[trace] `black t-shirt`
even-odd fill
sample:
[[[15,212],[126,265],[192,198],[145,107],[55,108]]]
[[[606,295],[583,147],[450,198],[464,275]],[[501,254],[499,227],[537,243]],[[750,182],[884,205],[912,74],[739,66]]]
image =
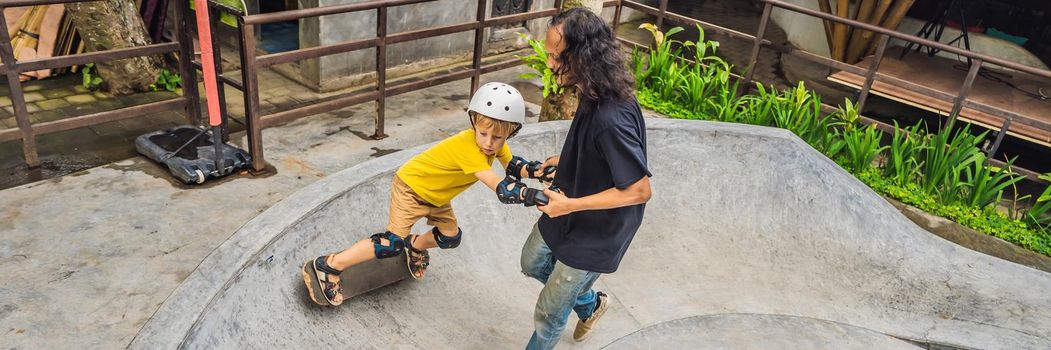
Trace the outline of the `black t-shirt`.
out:
[[[557,173],[553,183],[568,197],[577,198],[595,194],[614,187],[624,189],[646,176],[652,176],[647,167],[645,123],[638,102],[634,100],[617,102],[608,100],[597,102],[581,101],[562,149]],[[595,272],[610,273],[615,271],[642,221],[645,205],[640,204],[613,209],[582,211],[554,218],[543,215],[538,222],[540,233],[558,261],[574,268]]]

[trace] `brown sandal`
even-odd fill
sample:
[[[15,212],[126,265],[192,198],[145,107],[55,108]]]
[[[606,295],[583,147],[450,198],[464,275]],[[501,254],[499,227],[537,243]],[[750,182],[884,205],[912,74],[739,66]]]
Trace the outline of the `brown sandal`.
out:
[[[413,245],[419,236],[413,234],[411,239],[407,241],[406,248],[407,265],[411,276],[415,279],[420,279],[424,277],[426,270],[429,265],[430,258],[429,253],[425,250],[419,250],[414,248]]]
[[[338,276],[343,272],[333,268],[327,264],[327,260],[328,256],[320,256],[314,259],[306,261],[303,266],[302,271],[305,283],[312,301],[319,305],[326,306],[335,306],[340,305],[343,301],[342,289],[340,283],[332,280],[332,276]]]

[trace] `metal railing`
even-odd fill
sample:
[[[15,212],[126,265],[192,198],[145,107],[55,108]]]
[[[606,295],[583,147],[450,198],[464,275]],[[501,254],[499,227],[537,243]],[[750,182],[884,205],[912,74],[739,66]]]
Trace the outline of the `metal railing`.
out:
[[[487,19],[487,0],[478,0],[476,17],[473,21],[392,34],[387,33],[388,8],[437,1],[433,0],[375,0],[367,2],[249,15],[230,7],[209,1],[210,8],[236,16],[241,68],[240,80],[224,74],[221,68],[221,52],[216,31],[219,26],[219,16],[212,16],[213,43],[222,114],[226,118],[225,84],[243,92],[249,153],[253,156],[252,171],[265,170],[261,130],[307,116],[335,110],[370,101],[377,102],[373,139],[384,139],[385,98],[466,78],[471,78],[471,94],[478,87],[480,75],[520,65],[521,61],[515,58],[482,65],[483,31],[489,27],[554,16],[562,2],[557,0],[553,8]],[[753,43],[753,48],[743,75],[732,74],[749,88],[760,51],[764,48],[865,77],[865,81],[858,93],[858,111],[863,108],[875,80],[914,92],[953,102],[950,118],[955,118],[964,107],[1005,118],[994,145],[988,150],[992,155],[999,146],[1011,123],[1018,123],[1051,132],[1051,124],[968,100],[967,96],[982,64],[989,63],[1051,79],[1051,71],[1038,69],[853,20],[839,17],[777,0],[763,0],[764,8],[755,36],[666,11],[668,0],[661,0],[656,8],[629,0],[604,1],[603,7],[615,6],[613,25],[618,27],[624,7],[657,17],[657,23],[663,24],[665,19],[699,25],[706,30]],[[199,102],[196,84],[184,84],[185,97],[34,125],[29,122],[18,73],[28,71],[171,52],[179,53],[184,81],[193,81],[201,63],[193,60],[191,39],[196,30],[187,24],[188,3],[176,0],[178,42],[50,58],[15,62],[6,32],[0,34],[0,56],[3,60],[0,71],[8,76],[19,128],[0,130],[0,141],[22,138],[27,165],[39,165],[34,136],[184,107],[191,122],[199,120]],[[323,101],[265,115],[260,112],[258,77],[259,70],[275,65],[366,49],[376,49],[376,86],[369,90],[336,96]],[[862,68],[787,46],[777,45],[763,38],[774,7],[799,13],[877,33],[879,37],[875,56],[868,68]],[[262,55],[256,53],[255,25],[321,16],[374,10],[377,21],[375,37]],[[387,45],[468,31],[476,32],[470,69],[389,85],[386,76],[386,49]],[[955,96],[880,73],[878,69],[890,37],[958,54],[971,60],[971,65],[960,91]],[[99,0],[10,0],[0,7],[40,5]],[[888,124],[863,117],[864,122],[876,124],[885,131],[894,128]],[[1033,180],[1037,173],[1016,167],[1018,171]],[[646,46],[623,38],[618,39],[630,45]],[[834,106],[824,105],[825,110],[834,110]]]
[[[557,0],[553,8],[497,17],[487,18],[487,0],[478,0],[476,17],[473,21],[393,34],[387,34],[388,8],[430,2],[438,0],[378,0],[365,2],[285,11],[262,14],[246,15],[238,10],[214,4],[213,7],[238,17],[236,29],[238,31],[242,66],[240,82],[220,74],[220,92],[224,82],[243,92],[248,143],[248,150],[252,157],[252,171],[263,171],[266,165],[262,145],[261,129],[293,121],[303,117],[335,110],[370,101],[377,102],[373,139],[381,139],[387,136],[384,131],[386,98],[405,93],[466,78],[471,78],[471,94],[478,88],[480,75],[520,65],[522,60],[515,58],[482,65],[484,30],[490,27],[553,16],[557,14],[562,0]],[[258,71],[270,66],[329,55],[351,52],[365,49],[376,49],[376,84],[374,89],[340,95],[323,101],[265,115],[261,114],[259,102]],[[257,55],[254,26],[265,24],[328,15],[351,13],[374,10],[377,21],[375,37],[341,42],[322,46],[303,48],[285,52]],[[468,31],[475,32],[471,65],[469,69],[388,86],[386,74],[386,47],[393,44]],[[604,6],[616,6],[618,1],[605,1]]]
[[[172,53],[179,54],[180,70],[183,81],[196,81],[196,71],[189,64],[193,53],[192,38],[188,37],[187,25],[188,1],[173,1],[176,5],[177,26],[176,31],[178,35],[175,42],[160,43],[149,45],[70,55],[19,61],[15,59],[11,39],[7,30],[0,30],[0,74],[6,75],[13,107],[17,128],[0,129],[0,142],[21,139],[25,163],[30,167],[40,166],[36,136],[147,115],[164,111],[183,109],[191,123],[195,123],[199,118],[199,101],[196,84],[183,84],[184,93],[183,97],[84,115],[48,122],[32,123],[26,105],[24,91],[19,75],[24,72],[46,69],[51,69],[138,57]],[[0,3],[0,23],[7,23],[3,12],[4,8],[15,7],[99,1],[100,0],[7,0]]]
[[[870,93],[874,80],[902,89],[954,103],[948,114],[953,121],[965,107],[1005,119],[994,142],[987,151],[989,155],[995,154],[1011,124],[1016,123],[1033,127],[1045,131],[1051,131],[1050,123],[966,99],[978,73],[984,62],[1051,79],[1051,71],[1036,68],[967,50],[862,22],[836,16],[778,0],[762,0],[764,7],[755,36],[666,11],[668,0],[661,0],[656,8],[631,0],[618,1],[613,23],[619,25],[621,7],[627,7],[658,18],[656,23],[662,23],[667,18],[680,22],[696,24],[709,31],[725,35],[734,39],[753,42],[753,48],[743,75],[731,74],[742,81],[746,89],[750,87],[760,50],[764,48],[774,50],[782,54],[796,57],[834,69],[866,77],[858,94],[856,109],[861,111]],[[777,45],[764,38],[773,7],[775,7],[877,33],[879,37],[875,55],[868,68],[863,68],[783,45]],[[887,43],[892,38],[931,47],[959,55],[970,60],[970,67],[957,96],[877,72],[885,53]],[[864,123],[875,124],[886,132],[894,129],[892,125],[862,116]],[[1039,174],[1030,170],[1013,166],[1014,170],[1032,180],[1038,181]],[[639,47],[647,46],[621,38],[622,42]],[[1005,163],[990,157],[989,162],[1000,165]],[[836,108],[825,103],[824,110],[830,111]]]

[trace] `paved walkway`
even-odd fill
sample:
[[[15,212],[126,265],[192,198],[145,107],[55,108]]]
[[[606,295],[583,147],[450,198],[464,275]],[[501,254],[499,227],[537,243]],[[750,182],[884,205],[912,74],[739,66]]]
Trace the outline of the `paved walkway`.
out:
[[[186,119],[180,112],[170,111],[147,116],[108,123],[51,134],[37,136],[38,151],[42,164],[38,169],[27,169],[24,164],[21,141],[0,142],[0,189],[12,187],[39,180],[63,175],[135,156],[133,141],[135,137],[144,133],[186,123]],[[80,85],[80,76],[73,74],[25,83],[25,95],[31,123],[42,123],[134,105],[170,99],[179,96],[175,93],[165,91],[141,93],[127,96],[114,96],[104,92],[90,91]],[[17,128],[8,85],[2,84],[0,88],[0,128]]]

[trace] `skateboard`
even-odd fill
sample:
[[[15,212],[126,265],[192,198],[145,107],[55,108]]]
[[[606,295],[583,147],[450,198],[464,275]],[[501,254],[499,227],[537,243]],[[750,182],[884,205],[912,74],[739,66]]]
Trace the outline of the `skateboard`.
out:
[[[399,256],[385,259],[377,259],[369,260],[347,268],[340,275],[340,282],[344,301],[405,279],[415,279],[410,272],[408,252],[407,251]],[[302,270],[304,281],[308,285],[314,283],[311,275],[313,268],[305,265],[312,264],[312,259],[304,263]],[[315,298],[321,301],[321,305],[327,306],[324,295],[319,291],[315,291],[318,295],[311,297],[309,287],[307,293],[313,303]],[[429,253],[424,249],[423,254],[429,257]]]

